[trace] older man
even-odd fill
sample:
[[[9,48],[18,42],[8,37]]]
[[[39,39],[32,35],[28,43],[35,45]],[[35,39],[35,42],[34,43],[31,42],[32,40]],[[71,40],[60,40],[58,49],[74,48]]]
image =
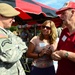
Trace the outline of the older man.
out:
[[[56,75],[75,75],[75,2],[70,1],[70,2],[65,3],[65,5],[60,9],[56,12],[56,13],[61,15],[61,19],[64,21],[67,28],[63,29],[59,40],[57,51],[56,51],[52,54],[52,58],[55,60],[59,60],[58,63],[58,69]]]
[[[20,62],[20,58],[21,58],[23,53],[26,51],[27,47],[23,41],[22,43],[22,40],[11,32],[11,31],[7,29],[10,28],[14,19],[14,17],[20,14],[20,12],[16,10],[11,6],[8,4],[4,3],[0,3],[0,75],[25,75],[25,73]]]

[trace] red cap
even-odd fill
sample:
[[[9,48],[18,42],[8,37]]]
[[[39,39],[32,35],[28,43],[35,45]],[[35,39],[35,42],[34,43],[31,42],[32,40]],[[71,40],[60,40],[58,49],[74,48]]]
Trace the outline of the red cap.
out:
[[[60,14],[64,11],[70,8],[75,9],[75,2],[70,1],[66,3],[65,3],[63,7],[56,12],[56,14]]]

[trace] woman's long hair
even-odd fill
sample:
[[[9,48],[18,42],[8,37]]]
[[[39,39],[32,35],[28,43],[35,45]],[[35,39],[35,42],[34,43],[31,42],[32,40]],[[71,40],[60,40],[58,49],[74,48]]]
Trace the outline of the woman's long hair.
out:
[[[46,20],[42,25],[42,26],[46,26],[49,22],[51,29],[51,33],[49,35],[49,43],[52,44],[56,41],[57,37],[57,30],[54,22],[50,20]],[[39,36],[41,41],[42,40],[44,39],[44,34],[43,36],[42,30]]]

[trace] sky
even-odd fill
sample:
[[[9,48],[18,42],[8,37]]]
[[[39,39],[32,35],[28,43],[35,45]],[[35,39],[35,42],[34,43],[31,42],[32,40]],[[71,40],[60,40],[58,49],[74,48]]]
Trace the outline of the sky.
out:
[[[49,6],[56,9],[60,9],[64,4],[65,2],[70,1],[75,1],[75,0],[35,0],[41,3]]]

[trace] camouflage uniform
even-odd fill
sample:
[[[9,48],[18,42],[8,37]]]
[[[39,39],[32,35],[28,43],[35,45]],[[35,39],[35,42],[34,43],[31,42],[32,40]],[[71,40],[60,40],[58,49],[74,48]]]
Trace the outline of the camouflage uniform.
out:
[[[27,48],[27,45],[26,47],[25,42],[21,42],[23,41],[18,37],[12,33],[12,32],[7,29],[4,29],[0,27],[0,75],[25,75],[25,73],[20,62],[20,58],[21,58],[24,52],[26,52]]]

